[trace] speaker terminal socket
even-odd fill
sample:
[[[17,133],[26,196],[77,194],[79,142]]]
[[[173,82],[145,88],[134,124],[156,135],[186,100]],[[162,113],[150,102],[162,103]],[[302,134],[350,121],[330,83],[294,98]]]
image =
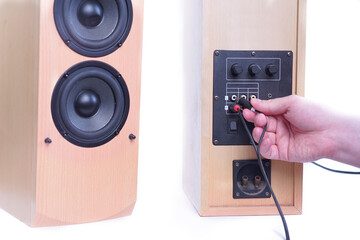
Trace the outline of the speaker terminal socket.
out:
[[[264,179],[257,160],[233,160],[233,199],[248,198],[267,198],[271,197],[270,191],[269,187]],[[265,169],[266,174],[271,182],[271,161],[266,159],[262,161]]]

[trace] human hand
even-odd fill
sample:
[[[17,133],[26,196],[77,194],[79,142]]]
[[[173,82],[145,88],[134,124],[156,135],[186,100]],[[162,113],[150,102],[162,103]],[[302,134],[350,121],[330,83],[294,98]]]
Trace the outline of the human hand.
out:
[[[305,162],[314,161],[324,157],[331,158],[334,154],[334,139],[335,137],[332,131],[336,125],[333,114],[317,105],[310,102],[299,96],[292,95],[287,97],[270,100],[264,100],[252,99],[251,102],[254,108],[262,113],[258,114],[246,109],[242,112],[246,120],[255,124],[253,135],[254,139],[258,142],[260,138],[266,123],[269,123],[260,148],[260,152],[265,158],[289,161],[294,162]]]

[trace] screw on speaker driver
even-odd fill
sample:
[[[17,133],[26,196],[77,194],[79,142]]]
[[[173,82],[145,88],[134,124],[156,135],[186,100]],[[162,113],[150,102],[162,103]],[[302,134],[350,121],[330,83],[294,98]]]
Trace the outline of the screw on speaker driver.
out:
[[[58,130],[62,136],[70,142],[78,146],[85,147],[96,147],[105,144],[119,134],[126,121],[128,115],[130,102],[128,89],[124,80],[120,74],[112,67],[106,63],[95,61],[88,61],[77,64],[64,73],[56,84],[52,97],[51,108],[53,120]]]
[[[61,37],[68,46],[76,52],[82,55],[90,57],[99,57],[107,55],[118,49],[125,41],[131,29],[133,17],[133,12],[131,0],[55,0],[54,7],[54,15],[56,26]]]

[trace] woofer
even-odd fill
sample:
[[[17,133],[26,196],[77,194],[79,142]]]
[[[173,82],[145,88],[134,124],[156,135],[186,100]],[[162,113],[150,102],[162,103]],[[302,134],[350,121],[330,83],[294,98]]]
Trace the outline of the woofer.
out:
[[[133,17],[133,12],[131,0],[55,0],[54,7],[54,15],[56,26],[61,37],[68,46],[76,52],[82,55],[90,57],[99,57],[107,55],[118,49],[125,41],[130,31]]]
[[[94,61],[88,61],[76,65],[71,68],[62,75],[55,87],[53,94],[51,107],[53,120],[58,130],[63,137],[73,144],[83,147],[96,147],[104,144],[108,142],[118,135],[126,121],[128,115],[130,102],[128,90],[125,82],[121,75],[111,66],[102,62]]]

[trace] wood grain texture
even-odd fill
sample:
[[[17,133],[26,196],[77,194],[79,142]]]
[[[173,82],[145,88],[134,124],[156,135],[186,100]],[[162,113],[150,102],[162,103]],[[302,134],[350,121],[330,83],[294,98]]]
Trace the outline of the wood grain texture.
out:
[[[2,1],[1,10],[8,13],[14,2],[23,10],[24,16],[19,17],[19,8],[1,18],[1,24],[7,21],[5,16],[15,19],[11,27],[10,33],[16,38],[1,44],[1,53],[7,49],[7,58],[1,58],[1,76],[2,92],[1,129],[5,136],[2,140],[1,170],[0,186],[2,207],[28,224],[35,227],[82,223],[104,220],[131,214],[136,201],[137,179],[138,140],[130,141],[128,136],[132,133],[139,137],[139,120],[141,65],[143,21],[143,0],[133,0],[134,19],[130,34],[122,47],[110,55],[95,59],[81,56],[69,49],[61,39],[56,29],[53,14],[53,1],[44,0],[32,1]],[[90,149],[78,147],[65,140],[58,132],[53,122],[51,112],[51,98],[55,85],[62,74],[73,65],[88,60],[94,60],[106,62],[122,74],[130,93],[130,112],[126,123],[118,136],[105,145]],[[44,139],[49,137],[53,140],[52,144],[45,144]],[[10,30],[6,24],[0,27]],[[23,41],[30,38],[29,42]],[[2,117],[7,113],[8,117]],[[20,50],[15,48],[21,46]],[[20,69],[15,67],[21,65]]]
[[[193,119],[197,117],[201,119],[201,125],[193,125],[187,128],[190,132],[195,128],[201,128],[201,136],[191,136],[196,139],[200,138],[201,146],[193,148],[191,152],[185,153],[188,158],[185,162],[195,161],[192,166],[196,166],[200,158],[195,155],[200,151],[201,173],[188,169],[185,163],[184,183],[197,185],[200,181],[200,192],[196,188],[189,186],[184,186],[194,191],[186,191],[190,199],[201,199],[200,203],[193,202],[200,215],[205,216],[234,215],[258,215],[277,214],[277,210],[272,199],[250,199],[240,200],[232,198],[232,160],[257,159],[251,146],[213,146],[212,141],[212,132],[213,64],[213,53],[215,49],[228,50],[291,50],[294,54],[293,93],[303,95],[304,81],[305,37],[303,36],[305,29],[305,7],[306,1],[286,0],[266,1],[230,0],[226,1],[216,0],[202,0],[196,7],[197,14],[202,17],[201,30],[202,34],[200,48],[202,52],[201,60],[193,59],[184,61],[190,64],[201,64],[201,79],[197,75],[193,76],[193,83],[201,81],[200,102],[195,101],[195,106],[201,103],[201,115],[197,114]],[[302,207],[302,165],[276,161],[272,161],[272,186],[286,214],[300,214]],[[185,12],[191,11],[185,7]],[[191,159],[191,155],[196,156]]]
[[[33,217],[33,212],[32,205],[35,199],[35,171],[37,131],[37,103],[38,71],[39,28],[38,1],[16,0],[17,1],[4,0],[0,0],[0,137],[0,207],[7,211],[18,218],[25,223],[30,224]]]

